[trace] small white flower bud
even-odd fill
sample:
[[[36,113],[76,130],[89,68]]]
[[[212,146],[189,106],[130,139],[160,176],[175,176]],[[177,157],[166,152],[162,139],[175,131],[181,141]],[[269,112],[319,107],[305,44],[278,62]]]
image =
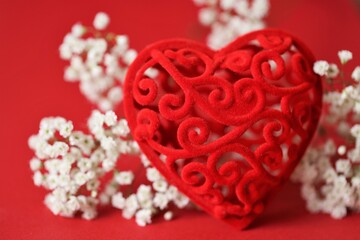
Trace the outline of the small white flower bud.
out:
[[[164,215],[164,220],[169,221],[173,219],[173,212],[171,211],[167,211]]]
[[[347,62],[353,58],[352,52],[351,52],[347,50],[342,50],[338,52],[338,56],[342,64],[346,64]]]
[[[322,61],[319,61],[315,62],[313,69],[315,73],[321,76],[327,75],[325,74],[328,72],[329,68],[330,67],[328,62],[326,61],[320,60]]]
[[[353,71],[351,76],[353,80],[357,81],[355,82],[360,82],[360,66],[357,66]]]
[[[100,13],[97,13],[93,22],[93,26],[98,30],[104,30],[108,25],[110,21],[110,20],[109,16],[106,13],[102,12],[98,12]]]

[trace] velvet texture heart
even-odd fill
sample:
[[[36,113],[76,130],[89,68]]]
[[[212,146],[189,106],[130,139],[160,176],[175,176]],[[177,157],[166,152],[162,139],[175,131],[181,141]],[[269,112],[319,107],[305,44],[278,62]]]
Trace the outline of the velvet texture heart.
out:
[[[321,110],[322,88],[320,78],[311,71],[314,59],[308,48],[295,37],[278,30],[262,30],[242,36],[219,51],[214,51],[203,45],[189,40],[178,39],[161,41],[144,48],[130,67],[126,77],[124,106],[127,119],[133,135],[143,152],[168,181],[189,197],[193,202],[215,217],[242,229],[246,227],[264,210],[264,206],[272,194],[290,175],[306,149],[316,129]]]

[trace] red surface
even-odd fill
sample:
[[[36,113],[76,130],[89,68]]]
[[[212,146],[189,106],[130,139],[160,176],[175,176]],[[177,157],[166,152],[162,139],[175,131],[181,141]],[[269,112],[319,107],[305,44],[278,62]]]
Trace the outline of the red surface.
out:
[[[1,0],[0,5],[0,107],[1,111],[0,134],[1,165],[0,170],[0,239],[159,239],[261,239],[265,236],[270,239],[359,239],[358,227],[360,223],[360,216],[352,216],[340,221],[333,220],[327,215],[312,215],[306,212],[304,204],[299,195],[298,189],[292,185],[286,186],[268,207],[265,214],[248,230],[241,232],[203,213],[191,211],[183,212],[180,218],[170,222],[160,222],[145,228],[140,228],[134,222],[122,219],[118,211],[106,211],[97,220],[89,222],[78,219],[66,219],[55,217],[41,204],[45,193],[32,185],[28,161],[33,156],[27,145],[27,137],[37,131],[39,121],[43,116],[60,115],[73,120],[77,128],[82,128],[92,108],[80,93],[75,85],[64,82],[62,77],[65,64],[59,59],[57,50],[62,38],[74,22],[79,21],[90,24],[96,12],[100,10],[108,12],[113,20],[109,28],[115,32],[128,34],[134,47],[139,50],[147,44],[159,39],[173,37],[186,37],[201,39],[204,31],[198,31],[196,9],[189,0],[176,1],[163,0],[101,1],[31,1]],[[360,7],[350,0],[273,0],[269,26],[285,29],[302,38],[318,58],[336,59],[337,50],[347,48],[355,54],[354,63],[360,63],[360,32],[358,31],[360,22]]]

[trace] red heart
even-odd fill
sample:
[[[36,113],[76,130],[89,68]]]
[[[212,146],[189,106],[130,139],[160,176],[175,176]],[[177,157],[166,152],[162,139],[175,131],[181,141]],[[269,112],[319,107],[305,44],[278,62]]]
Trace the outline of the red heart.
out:
[[[264,209],[264,205],[277,187],[287,179],[302,156],[316,128],[320,116],[322,91],[320,78],[311,71],[314,59],[309,50],[296,38],[286,33],[276,30],[262,30],[242,36],[219,51],[214,51],[203,45],[189,40],[166,40],[150,45],[141,52],[130,67],[126,77],[124,106],[127,119],[131,130],[140,147],[154,165],[168,181],[176,186],[194,202],[210,214],[242,229],[248,226]],[[153,76],[154,68],[157,75]]]

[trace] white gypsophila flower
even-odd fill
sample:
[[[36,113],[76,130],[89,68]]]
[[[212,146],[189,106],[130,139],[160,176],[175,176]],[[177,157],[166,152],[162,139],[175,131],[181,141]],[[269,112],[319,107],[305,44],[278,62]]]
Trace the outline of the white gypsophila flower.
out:
[[[140,210],[136,212],[135,218],[136,222],[139,226],[146,226],[146,225],[151,223],[151,219],[152,213],[150,209],[140,209]]]
[[[166,194],[169,200],[174,200],[177,196],[179,193],[178,189],[174,186],[171,185],[171,187],[170,185],[166,192]]]
[[[337,77],[339,73],[339,69],[337,65],[332,63],[333,64],[329,64],[329,67],[326,73],[326,76],[330,78],[335,78]]]
[[[156,193],[154,199],[153,198],[154,206],[160,208],[162,210],[166,208],[169,202],[169,200],[166,195],[167,194],[161,193]]]
[[[59,51],[61,59],[68,60],[71,58],[72,54],[72,50],[70,46],[66,44],[62,44],[59,48]],[[70,77],[73,76],[74,75],[70,73],[69,76],[69,80],[72,80],[76,77]]]
[[[74,180],[76,184],[80,185],[80,186],[85,184],[86,183],[88,179],[85,173],[81,172],[77,172],[74,177]]]
[[[353,149],[349,151],[348,152],[347,156],[351,162],[355,163],[359,163],[360,161],[360,153],[359,148],[355,148],[357,149]]]
[[[73,25],[71,31],[72,35],[76,37],[80,37],[84,34],[85,30],[81,23],[77,23]]]
[[[317,198],[317,194],[315,188],[310,184],[306,184],[302,185],[301,189],[301,193],[303,197],[305,197],[309,199],[315,199]]]
[[[110,204],[112,196],[110,196],[103,192],[104,193],[99,194],[99,201],[102,206],[106,206],[106,205]]]
[[[157,169],[153,168],[154,167],[150,167],[146,169],[146,175],[147,179],[151,182],[154,182],[162,179],[162,177]]]
[[[141,163],[142,163],[144,167],[148,167],[152,165],[151,164],[149,160],[148,159],[145,154],[141,154],[140,157]]]
[[[349,160],[345,159],[340,159],[336,161],[336,171],[339,173],[341,173],[345,175],[346,176],[350,175],[351,171],[351,164]]]
[[[135,194],[131,194],[130,196],[126,198],[125,203],[124,210],[123,208],[122,216],[127,219],[128,219],[132,218],[135,214],[139,207],[139,204],[137,198]]]
[[[129,40],[127,35],[120,35],[116,36],[116,44],[119,46],[124,47],[122,48],[127,49],[129,46]]]
[[[360,124],[355,124],[350,130],[350,132],[352,135],[353,136],[356,138],[360,138]]]
[[[61,211],[62,210],[62,206],[61,202],[60,202],[51,194],[47,194],[49,195],[46,195],[44,202],[49,209],[51,210],[54,215],[58,215]]]
[[[91,195],[94,197],[96,197],[98,193],[98,189],[100,185],[100,181],[96,179],[96,175],[95,171],[88,171],[86,175],[87,175],[88,179],[88,180],[86,184],[86,189],[89,191],[91,191]]]
[[[217,13],[216,9],[210,8],[202,8],[204,9],[200,9],[199,14],[199,19],[200,23],[204,25],[204,26],[208,26],[212,24],[216,20],[217,14]]]
[[[232,8],[233,8],[236,3],[237,0],[220,0],[220,7],[224,9],[224,10],[228,10]]]
[[[359,188],[360,186],[360,176],[355,176],[351,178],[351,182],[352,186],[357,187],[355,188]]]
[[[71,190],[69,189],[72,189],[77,188],[78,186],[77,184],[73,184],[71,181],[71,176],[70,178],[69,174],[62,174],[60,175],[59,175],[58,179],[58,183],[59,187],[61,187],[69,191],[73,191]]]
[[[208,45],[215,49],[221,48],[239,36],[252,31],[264,28],[265,26],[263,19],[267,14],[269,10],[269,0],[255,0],[251,1],[247,0],[203,0],[205,1],[194,0],[195,3],[201,7],[199,11],[199,21],[202,25],[210,27],[210,33],[208,36]]]
[[[326,183],[330,184],[334,182],[338,176],[336,172],[333,168],[329,168],[323,171],[325,172],[323,173],[322,177]]]
[[[103,170],[106,172],[112,171],[114,169],[116,161],[112,159],[107,158],[103,160],[102,165]]]
[[[123,61],[127,64],[130,65],[135,59],[137,55],[137,53],[134,49],[130,49],[126,51],[124,55]]]
[[[330,66],[328,62],[323,60],[319,61],[316,61],[314,64],[314,65],[313,69],[315,73],[321,76],[325,76],[326,75],[328,71]]]
[[[115,125],[117,121],[117,117],[115,113],[112,111],[107,111],[105,115],[104,121],[107,126],[113,126]]]
[[[93,161],[91,159],[82,157],[82,158],[79,159],[77,163],[77,166],[81,172],[85,172],[91,170],[91,169],[93,166]]]
[[[117,103],[122,101],[123,99],[123,93],[121,88],[116,86],[112,87],[108,92],[107,97],[111,103]],[[112,73],[108,73],[106,74],[110,74]]]
[[[37,158],[35,158],[35,157],[31,159],[30,162],[30,167],[32,171],[36,171],[40,169],[42,165],[41,161]]]
[[[344,64],[346,63],[353,58],[353,56],[352,52],[351,52],[347,50],[342,50],[338,52],[338,56],[340,60],[341,63]]]
[[[325,155],[330,155],[328,156],[335,154],[336,152],[336,146],[333,140],[331,139],[330,139],[326,141],[323,147],[323,150]]]
[[[116,185],[114,185],[111,181],[110,184],[107,185],[105,189],[105,194],[109,195],[110,196],[114,195],[117,191],[117,189]]]
[[[150,198],[145,200],[139,201],[140,208],[145,209],[154,209],[153,206],[154,208],[153,203],[154,205],[153,200],[153,198]]]
[[[181,209],[182,208],[186,207],[189,203],[190,202],[189,198],[182,194],[179,194],[173,201],[176,206]]]
[[[70,136],[69,138],[69,142],[71,146],[77,147],[86,155],[90,155],[95,146],[95,142],[93,137],[89,135],[84,134],[83,132],[77,131],[73,131]]]
[[[40,171],[36,171],[33,176],[33,181],[36,186],[41,186],[43,183],[43,176]]]
[[[79,210],[80,208],[80,204],[77,198],[73,196],[70,196],[68,201],[66,203],[66,208],[68,208],[71,212],[75,212]]]
[[[97,214],[97,211],[94,209],[92,208],[88,208],[90,209],[87,209],[83,212],[82,217],[83,219],[87,220],[91,220],[95,218],[96,218]]]
[[[60,156],[64,156],[68,151],[69,150],[69,146],[65,143],[64,142],[56,141],[54,144],[50,145],[50,144],[45,147],[44,152],[49,158],[56,158]]]
[[[66,138],[69,137],[73,129],[73,125],[71,121],[68,121],[64,123],[59,127],[59,133],[62,137]]]
[[[128,124],[126,120],[127,119],[121,119],[118,123],[114,128],[114,133],[119,136],[123,136],[121,137],[127,136],[130,132],[130,128],[129,130]]]
[[[316,178],[318,173],[317,173],[316,169],[308,167],[307,166],[307,170],[306,173],[303,174],[302,179],[305,183],[310,182],[311,182]]]
[[[344,155],[346,152],[346,146],[342,145],[340,146],[339,146],[337,151],[339,155]]]
[[[153,181],[152,187],[153,185],[154,190],[158,192],[165,192],[167,190],[168,184],[165,180],[158,180],[154,182]]]
[[[145,75],[153,79],[154,79],[158,76],[159,72],[157,69],[153,68],[148,68],[144,73]]]
[[[121,171],[123,172],[116,173],[114,178],[116,182],[120,185],[128,185],[132,184],[132,183],[134,179],[134,175],[132,171]]]
[[[125,206],[125,198],[124,198],[122,193],[121,192],[117,192],[119,193],[114,194],[111,199],[112,206],[119,209],[123,209]]]
[[[332,211],[331,212],[331,216],[336,219],[340,219],[344,217],[347,213],[346,206],[342,205],[337,205],[339,206],[334,207]]]
[[[116,149],[117,146],[115,140],[111,137],[103,137],[101,140],[101,144],[102,148],[103,148],[107,151],[111,151],[115,149]]]
[[[136,141],[128,141],[127,144],[128,142],[129,149],[129,153],[137,154],[138,155],[141,151],[140,147]]]
[[[93,24],[94,27],[99,30],[104,30],[108,25],[110,21],[110,20],[109,16],[106,13],[102,12],[98,12],[100,13],[97,13],[94,19]]]
[[[360,82],[360,66],[357,66],[353,71],[351,76],[353,80],[357,81],[355,82]]]
[[[164,213],[164,220],[168,221],[172,220],[174,216],[172,215],[174,215],[172,211],[168,211]]]
[[[151,188],[152,187],[142,184],[138,187],[136,195],[139,202],[144,202],[152,198],[152,193]]]
[[[80,204],[80,208],[82,212],[82,214],[81,216],[83,219],[90,220],[94,219],[97,215],[97,211],[96,207],[98,203],[98,200],[93,197],[88,197],[80,195],[77,198]]]
[[[322,203],[322,202],[317,199],[312,199],[312,200],[307,202],[306,206],[309,212],[314,213],[319,213],[321,211]]]
[[[100,111],[94,110],[91,115],[88,121],[88,126],[91,131],[92,135],[93,134],[99,138],[104,135],[104,130],[103,125],[105,121],[105,117],[104,116]]]

